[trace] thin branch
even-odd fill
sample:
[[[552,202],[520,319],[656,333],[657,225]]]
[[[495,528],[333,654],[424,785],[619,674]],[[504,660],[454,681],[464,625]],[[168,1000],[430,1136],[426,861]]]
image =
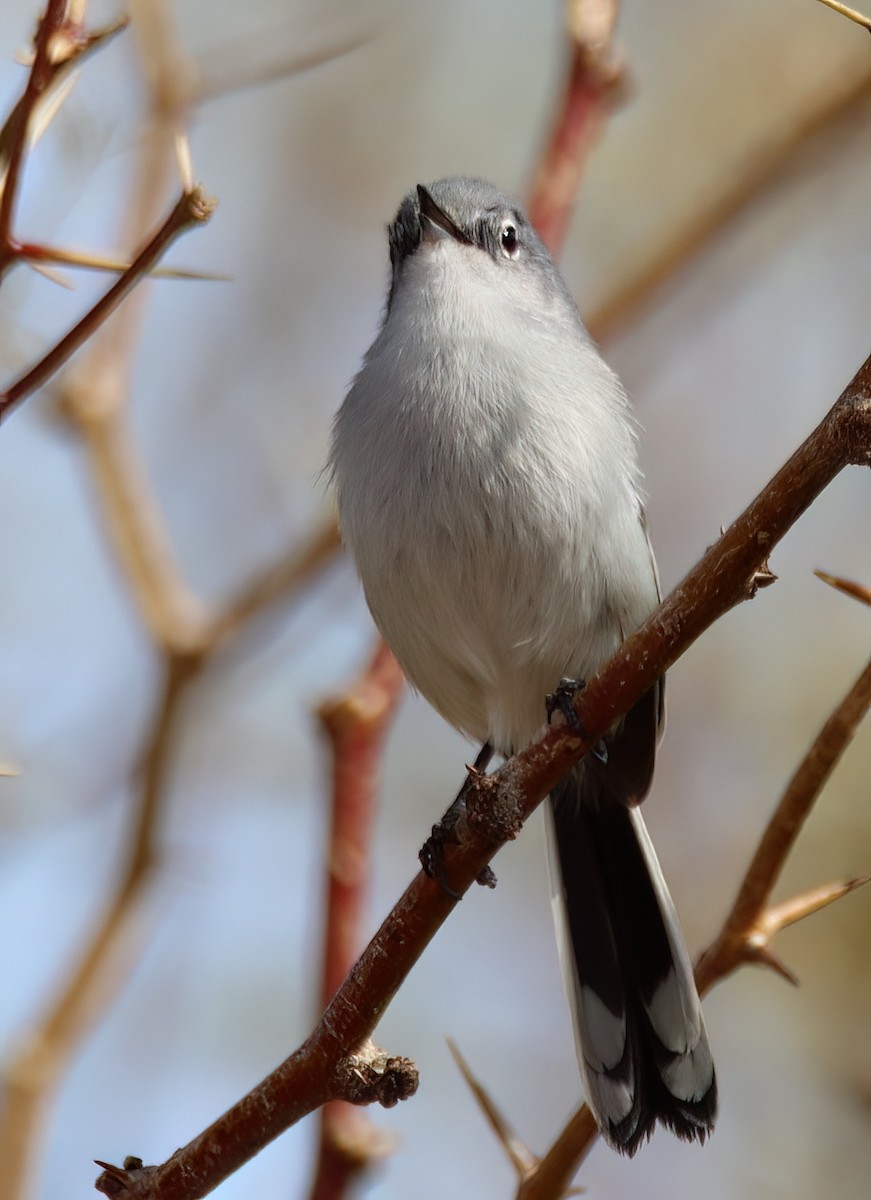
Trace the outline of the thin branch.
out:
[[[31,119],[40,97],[48,87],[55,73],[51,50],[53,40],[62,27],[68,0],[49,0],[45,12],[38,26],[34,41],[34,58],[24,93],[5,124],[2,136],[7,164],[0,201],[0,241],[3,245],[0,260],[0,276],[8,264],[7,254],[26,150]]]
[[[225,641],[261,611],[294,593],[317,572],[321,570],[334,558],[341,547],[341,539],[335,519],[326,519],[301,544],[293,547],[283,557],[245,584],[206,631],[206,641],[211,644]]]
[[[700,991],[705,991],[741,962],[754,957],[760,946],[767,946],[770,937],[785,921],[770,918],[766,929],[765,910],[787,858],[816,800],[871,704],[871,666],[870,662],[823,726],[789,783],[767,827],[720,933],[700,958],[695,972]]]
[[[837,590],[858,600],[867,605],[871,605],[871,588],[856,582],[837,577],[817,569],[813,574]]]
[[[190,227],[207,222],[215,209],[215,201],[207,197],[200,186],[191,191],[183,193],[162,225],[134,259],[130,265],[85,316],[32,368],[0,395],[0,421],[6,418],[27,396],[40,387],[84,345],[143,277],[148,274],[172,243]]]
[[[199,77],[195,85],[192,99],[197,105],[242,90],[263,85],[308,71],[352,52],[368,43],[373,35],[371,28],[358,28],[330,37],[319,36],[313,44],[306,44],[288,30],[280,29],[235,39],[232,45],[208,52],[199,59]]]
[[[587,321],[590,331],[598,341],[605,341],[629,326],[656,292],[699,254],[733,220],[780,179],[789,165],[814,137],[866,101],[871,93],[871,78],[867,75],[857,78],[845,75],[835,79],[831,87],[808,113],[801,114],[782,131],[755,149],[724,183],[722,190],[683,221],[674,236],[658,238],[653,257],[640,263],[631,276],[598,305]]]
[[[839,0],[819,0],[819,2],[853,22],[871,31],[871,19],[863,14],[839,2]]]
[[[360,950],[365,902],[370,881],[377,795],[383,747],[404,687],[402,672],[387,646],[379,640],[372,658],[360,678],[340,697],[322,703],[317,714],[330,743],[333,768],[331,822],[325,859],[327,871],[323,965],[319,1012],[325,1008],[354,964]],[[375,1159],[383,1158],[393,1144],[357,1109],[340,1099],[327,1104],[321,1109],[318,1151],[309,1200],[339,1200]]]
[[[157,829],[170,756],[175,714],[187,684],[197,667],[192,660],[176,659],[167,671],[162,694],[157,702],[142,757],[143,774],[132,819],[126,852],[127,858],[111,898],[94,931],[77,958],[73,972],[52,1002],[48,1012],[30,1029],[21,1049],[4,1070],[0,1127],[0,1200],[18,1200],[26,1194],[27,1171],[34,1158],[35,1140],[47,1103],[75,1050],[125,975],[121,951],[129,952],[130,923],[151,883],[158,860]]]
[[[578,696],[576,709],[585,738],[561,723],[491,775],[477,778],[469,793],[466,810],[457,825],[458,844],[445,847],[444,879],[454,893],[462,896],[503,843],[516,835],[524,821],[557,782],[716,619],[755,593],[755,577],[778,542],[826,486],[849,464],[871,465],[871,362],[869,358],[823,421],[757,497],[643,625],[632,635]],[[287,1127],[340,1092],[349,1055],[370,1036],[412,967],[457,903],[444,888],[421,873],[416,876],[359,959],[307,1041],[241,1101],[161,1165],[129,1177],[126,1195],[141,1200],[184,1200],[205,1195]],[[118,1178],[107,1172],[97,1182],[98,1190],[119,1195]]]
[[[607,115],[622,95],[623,63],[611,44],[619,8],[619,0],[572,0],[570,7],[571,58],[562,101],[558,106],[555,123],[533,181],[528,206],[531,221],[553,254],[557,254],[564,240],[588,157],[598,138]]]
[[[64,84],[69,91],[69,71],[91,52],[105,44],[126,26],[126,17],[99,31],[89,34],[83,29],[84,5],[65,0],[50,0],[38,24],[34,40],[34,55],[24,92],[9,114],[0,131],[0,278],[17,261],[19,249],[12,235],[12,227],[25,159],[28,150],[57,111],[64,96],[58,97],[58,87]]]

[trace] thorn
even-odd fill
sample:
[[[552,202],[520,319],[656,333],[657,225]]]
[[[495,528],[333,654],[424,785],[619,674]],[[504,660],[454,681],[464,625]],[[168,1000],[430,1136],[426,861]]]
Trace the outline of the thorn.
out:
[[[757,934],[750,938],[746,944],[746,950],[748,961],[768,967],[796,988],[800,985],[800,980],[770,948]]]
[[[837,590],[871,606],[871,589],[858,583],[835,576],[821,570],[815,570],[814,573],[817,577]]]
[[[771,571],[766,561],[755,573],[752,580],[752,586],[755,588],[764,588],[769,586],[778,581],[778,576]]]
[[[75,284],[60,272],[40,262],[24,259],[30,269],[41,275],[53,283],[67,290],[71,291],[75,290]]]
[[[20,252],[20,258],[35,270],[41,270],[43,274],[68,287],[74,286],[61,278],[55,277],[44,264],[50,263],[102,272],[121,274],[130,269],[130,263],[118,258],[88,251],[79,251],[47,246],[27,246]],[[232,277],[216,273],[195,271],[179,268],[156,267],[147,273],[146,277],[213,282],[228,282]]]
[[[510,1125],[484,1087],[475,1076],[456,1044],[451,1038],[446,1038],[448,1047],[467,1084],[472,1092],[487,1121],[503,1148],[518,1175],[522,1179],[536,1168],[539,1161]]]
[[[99,1160],[93,1160],[96,1164],[112,1177],[117,1180],[127,1188],[129,1184],[129,1176],[127,1171],[112,1164]]]
[[[848,880],[823,885],[766,910],[759,923],[766,942],[779,931],[821,910],[842,897],[871,881],[871,874],[865,874]]]

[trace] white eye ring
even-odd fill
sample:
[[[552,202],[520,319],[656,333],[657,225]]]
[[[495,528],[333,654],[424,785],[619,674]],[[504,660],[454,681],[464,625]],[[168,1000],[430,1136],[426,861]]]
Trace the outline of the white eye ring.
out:
[[[503,255],[508,258],[514,260],[518,258],[520,251],[520,245],[517,228],[513,221],[507,219],[502,225],[500,236],[500,245]]]

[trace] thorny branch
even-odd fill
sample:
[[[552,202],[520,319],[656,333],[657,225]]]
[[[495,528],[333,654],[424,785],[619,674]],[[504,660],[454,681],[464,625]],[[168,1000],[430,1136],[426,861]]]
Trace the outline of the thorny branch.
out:
[[[85,31],[81,19],[84,13],[74,12],[70,0],[50,0],[35,33],[33,59],[24,92],[4,123],[0,136],[0,277],[23,256],[21,247],[13,235],[12,227],[25,159],[29,144],[35,136],[37,122],[53,91],[73,66],[79,64],[87,53],[105,43],[126,25],[125,19],[103,30],[90,34]]]
[[[381,640],[363,674],[344,694],[319,706],[318,716],[330,743],[332,763],[332,797],[329,842],[325,859],[327,874],[322,984],[318,1012],[326,1007],[356,961],[361,946],[364,905],[370,880],[377,796],[383,749],[403,688],[403,676],[395,658]],[[361,1111],[342,1100],[334,1100],[321,1109],[317,1157],[309,1200],[340,1200],[354,1179],[390,1149],[390,1139],[376,1128]]]
[[[694,972],[701,995],[745,964],[767,965],[792,982],[798,982],[770,948],[770,941],[779,930],[817,911],[869,881],[869,875],[817,888],[784,903],[771,907],[769,898],[803,825],[824,786],[871,705],[871,661],[823,726],[794,774],[767,825],[722,928],[708,948],[701,953]],[[561,1200],[599,1134],[589,1108],[583,1104],[567,1123],[544,1156],[519,1170],[518,1200]],[[505,1139],[496,1126],[501,1141]]]
[[[529,202],[529,218],[553,253],[562,245],[589,154],[594,147],[609,111],[621,98],[623,91],[623,62],[612,41],[619,7],[618,0],[572,0],[569,6],[569,52],[571,57],[562,100],[557,109],[554,126],[533,181]]]
[[[714,621],[742,601],[753,596],[770,552],[818,495],[847,464],[871,465],[871,359],[867,360],[822,422],[764,489],[634,635],[630,637],[577,698],[576,709],[586,739],[564,725],[554,727],[492,775],[479,777],[469,794],[466,813],[457,826],[458,845],[445,847],[445,882],[462,896],[502,844],[516,835],[523,822],[558,781]],[[341,1066],[369,1037],[406,976],[456,903],[438,884],[419,873],[383,923],[305,1043],[242,1100],[162,1165],[127,1174],[115,1167],[96,1182],[100,1191],[151,1200],[189,1200],[206,1194],[288,1126],[328,1100],[341,1095]]]
[[[0,394],[0,422],[28,396],[42,386],[84,345],[131,291],[152,268],[176,239],[194,225],[208,222],[216,203],[206,196],[200,186],[183,193],[164,222],[111,287],[65,336],[32,368]]]

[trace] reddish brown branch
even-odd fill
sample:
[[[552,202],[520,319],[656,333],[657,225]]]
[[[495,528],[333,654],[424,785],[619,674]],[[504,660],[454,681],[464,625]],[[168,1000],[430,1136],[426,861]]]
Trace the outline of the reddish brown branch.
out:
[[[755,579],[775,545],[833,478],[848,464],[871,465],[871,359],[867,360],[825,419],[765,488],[635,634],[629,638],[580,695],[576,707],[586,739],[565,726],[550,728],[540,739],[493,774],[479,778],[469,794],[466,813],[457,826],[459,845],[445,847],[446,882],[461,896],[503,843],[516,834],[521,824],[559,780],[717,618],[755,593]],[[438,884],[418,873],[361,956],[307,1041],[247,1096],[163,1164],[130,1181],[127,1195],[152,1200],[183,1200],[203,1196],[296,1120],[338,1094],[340,1066],[371,1034],[402,983],[456,903]],[[98,1190],[117,1195],[118,1179],[107,1173],[97,1181]]]
[[[317,713],[331,744],[333,771],[331,821],[327,851],[327,895],[320,1011],[325,1008],[352,967],[361,949],[362,920],[371,871],[378,780],[383,748],[403,687],[403,675],[394,657],[381,640],[363,675],[344,695],[321,705]],[[388,1148],[386,1140],[362,1113],[342,1099],[327,1103],[321,1111],[318,1151],[310,1200],[336,1200],[345,1195],[352,1181]]]
[[[40,106],[65,73],[80,62],[90,51],[104,44],[126,25],[126,17],[99,32],[87,34],[79,21],[69,19],[69,0],[50,0],[39,22],[34,39],[34,55],[24,92],[10,112],[0,131],[0,177],[2,181],[2,194],[0,198],[0,278],[21,256],[21,247],[14,238],[12,228],[24,164],[33,126]]]
[[[31,120],[39,100],[54,79],[56,70],[51,51],[53,41],[63,26],[68,0],[49,0],[45,12],[38,25],[34,41],[34,58],[24,93],[7,120],[4,130],[4,135],[7,164],[0,203],[0,278],[14,258],[15,252],[11,244],[11,232]]]
[[[596,0],[582,4],[575,1],[570,19],[571,57],[562,102],[558,105],[555,123],[533,181],[528,207],[531,221],[553,254],[558,254],[564,240],[588,157],[598,138],[605,120],[619,95],[623,76],[623,65],[612,47],[612,36],[619,6],[617,0]]]
[[[134,287],[152,268],[178,236],[194,225],[208,221],[215,208],[215,201],[207,197],[200,186],[183,193],[159,229],[136,256],[130,265],[82,319],[45,355],[42,360],[0,395],[0,422],[28,395],[42,385],[87,341]]]

